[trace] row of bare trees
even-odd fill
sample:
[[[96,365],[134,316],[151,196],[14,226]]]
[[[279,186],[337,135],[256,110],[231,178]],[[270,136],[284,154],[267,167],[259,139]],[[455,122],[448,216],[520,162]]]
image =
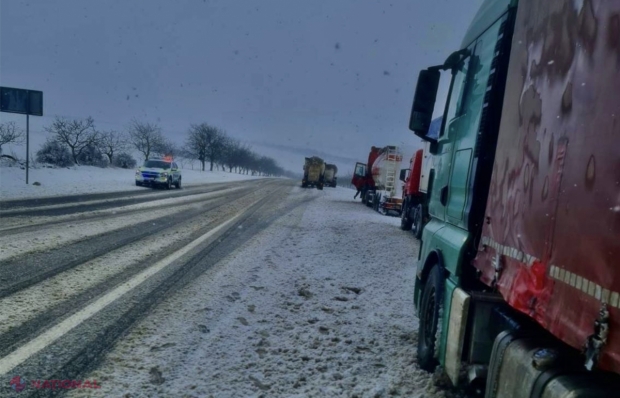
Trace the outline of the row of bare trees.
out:
[[[164,135],[160,127],[153,123],[132,120],[126,132],[98,130],[92,117],[84,119],[72,119],[57,117],[44,130],[51,135],[43,149],[41,159],[48,162],[55,157],[63,157],[62,165],[73,164],[91,164],[102,163],[104,158],[107,164],[116,164],[117,157],[122,154],[123,160],[130,156],[127,152],[136,151],[146,160],[155,156],[172,156],[182,163],[198,161],[203,172],[209,166],[210,171],[217,167],[230,172],[258,175],[283,176],[290,174],[280,167],[274,159],[256,154],[249,146],[231,137],[222,129],[207,123],[203,123],[190,126],[186,139],[182,146],[177,146]],[[0,124],[0,151],[3,144],[22,143],[24,133],[12,122]],[[62,151],[68,152],[64,156]]]

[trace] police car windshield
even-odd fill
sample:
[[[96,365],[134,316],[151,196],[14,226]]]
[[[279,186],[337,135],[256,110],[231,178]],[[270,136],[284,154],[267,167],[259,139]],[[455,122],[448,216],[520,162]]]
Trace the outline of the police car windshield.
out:
[[[169,169],[170,167],[170,163],[164,161],[158,160],[146,160],[143,165],[143,167],[156,168]]]

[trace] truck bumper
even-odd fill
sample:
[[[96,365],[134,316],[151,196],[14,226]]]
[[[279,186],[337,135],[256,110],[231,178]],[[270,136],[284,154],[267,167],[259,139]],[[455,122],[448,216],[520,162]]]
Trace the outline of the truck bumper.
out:
[[[390,198],[386,200],[387,201],[381,203],[380,206],[387,211],[388,210],[396,211],[400,212],[401,211],[402,203],[402,199],[394,199]]]

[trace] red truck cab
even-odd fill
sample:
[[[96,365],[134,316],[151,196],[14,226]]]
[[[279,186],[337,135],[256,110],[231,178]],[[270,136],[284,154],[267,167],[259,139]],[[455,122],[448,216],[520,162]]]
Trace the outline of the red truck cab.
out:
[[[362,203],[366,204],[366,194],[367,192],[375,189],[375,185],[372,173],[372,168],[376,159],[380,155],[381,148],[373,146],[369,152],[368,161],[366,164],[360,163],[361,162],[356,163],[355,172],[352,181],[352,183],[361,194]]]
[[[410,165],[409,169],[402,169],[400,175],[400,179],[404,184],[403,189],[401,215],[401,229],[407,231],[411,230],[417,239],[421,238],[424,225],[428,219],[427,190],[422,187],[422,181],[425,172],[429,174],[430,170],[423,170],[425,154],[423,148],[415,152],[410,161]],[[428,184],[428,177],[424,180]],[[425,155],[430,157],[430,154]]]

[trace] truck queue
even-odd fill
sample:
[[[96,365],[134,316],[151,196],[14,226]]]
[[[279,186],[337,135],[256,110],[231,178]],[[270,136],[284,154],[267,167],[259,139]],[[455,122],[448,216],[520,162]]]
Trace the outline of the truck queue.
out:
[[[620,276],[616,278],[620,253],[620,122],[619,16],[620,2],[599,0],[585,1],[485,0],[458,48],[442,63],[420,71],[408,127],[426,144],[412,155],[408,169],[399,167],[404,156],[396,146],[372,147],[366,163],[357,162],[352,180],[363,203],[382,213],[401,216],[401,229],[412,229],[420,242],[412,310],[418,313],[417,364],[431,373],[439,368],[453,384],[488,398],[521,397],[620,397]],[[445,104],[435,104],[441,78],[447,78],[449,89]],[[436,110],[443,116],[433,119]]]

